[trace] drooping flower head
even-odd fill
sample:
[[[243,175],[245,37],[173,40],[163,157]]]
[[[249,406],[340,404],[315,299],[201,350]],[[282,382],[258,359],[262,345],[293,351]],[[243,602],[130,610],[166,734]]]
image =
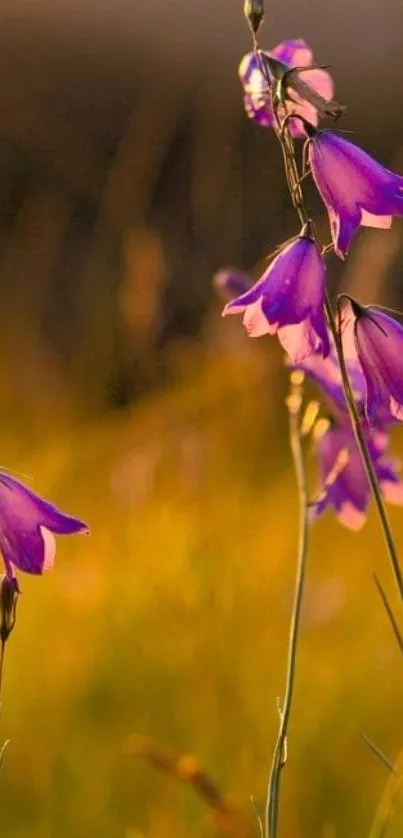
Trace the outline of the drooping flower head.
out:
[[[312,67],[313,57],[312,51],[303,39],[294,39],[280,43],[270,51],[263,52],[261,59],[253,52],[246,54],[239,65],[239,76],[244,89],[244,102],[246,113],[260,125],[266,127],[273,127],[275,120],[273,109],[272,90],[275,79],[270,69],[270,62],[284,73],[294,68],[310,67],[289,79],[290,84],[286,89],[287,97],[286,103],[278,107],[278,116],[281,121],[287,114],[296,113],[315,126],[318,122],[318,108],[321,96],[324,102],[331,101],[333,94],[333,82],[329,74],[323,69]],[[301,137],[305,135],[302,121],[291,118],[288,128],[294,137]],[[269,60],[265,62],[267,73],[263,71],[262,62],[265,58]],[[313,97],[313,93],[319,94],[317,98]],[[292,81],[296,86],[291,87]],[[309,99],[313,98],[314,104]]]
[[[323,307],[325,279],[325,266],[314,240],[309,236],[306,224],[300,236],[283,246],[259,280],[247,291],[227,304],[223,311],[223,315],[243,313],[243,322],[250,336],[257,337],[266,334],[277,334],[280,342],[288,354],[291,362],[297,364],[315,352],[325,356],[329,353],[329,338],[324,318]]]
[[[40,574],[53,567],[56,548],[54,534],[88,533],[89,529],[85,523],[78,519],[63,513],[50,503],[37,495],[16,479],[3,471],[0,471],[0,547],[7,575],[11,581],[15,576],[15,569],[32,574]]]
[[[359,225],[382,228],[390,228],[393,216],[403,216],[403,177],[388,170],[360,148],[344,138],[328,130],[318,131],[305,126],[310,135],[309,144],[309,160],[313,177],[328,212],[335,252],[343,259],[346,254]]]
[[[310,507],[311,518],[315,519],[329,507],[333,507],[340,522],[352,530],[359,530],[364,525],[371,494],[369,482],[355,438],[348,424],[339,425],[330,423],[325,432],[316,438],[316,450],[321,481],[321,491]],[[388,441],[388,435],[384,433],[377,433],[370,435],[366,430],[367,444],[384,498],[393,503],[403,506],[403,483],[399,476],[400,462],[393,460],[386,460],[384,456]]]
[[[343,311],[341,324],[343,345],[350,347],[353,341],[365,381],[365,411],[370,424],[384,424],[388,421],[403,421],[403,326],[383,310],[370,306],[364,307],[351,298]]]

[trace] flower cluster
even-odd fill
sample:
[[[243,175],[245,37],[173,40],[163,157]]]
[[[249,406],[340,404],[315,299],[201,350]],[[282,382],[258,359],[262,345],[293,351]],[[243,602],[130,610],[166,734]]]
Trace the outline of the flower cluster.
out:
[[[316,518],[329,507],[333,507],[339,520],[347,527],[357,530],[364,524],[370,497],[370,485],[350,422],[344,400],[341,375],[334,347],[326,359],[314,355],[298,366],[319,387],[326,410],[326,418],[318,421],[313,433],[320,477],[320,490],[310,509],[312,519]],[[392,503],[403,505],[403,483],[399,476],[400,464],[398,460],[385,458],[390,442],[386,413],[380,415],[375,425],[370,428],[365,417],[366,390],[363,370],[357,358],[353,356],[347,360],[347,369],[361,421],[361,426],[384,499]]]
[[[316,517],[330,504],[338,516],[349,527],[358,528],[363,522],[370,495],[369,482],[349,420],[339,362],[329,327],[335,328],[326,291],[326,253],[332,250],[337,257],[344,259],[360,226],[390,228],[393,216],[403,216],[403,177],[390,171],[349,140],[334,131],[318,129],[319,119],[328,116],[339,117],[344,109],[333,100],[333,82],[327,71],[314,63],[312,52],[304,40],[291,40],[280,44],[270,51],[256,50],[244,56],[239,67],[246,112],[258,125],[274,131],[282,146],[288,187],[302,224],[299,234],[281,245],[269,259],[267,268],[254,284],[241,272],[221,272],[216,284],[226,303],[222,316],[242,313],[245,329],[251,337],[276,334],[288,357],[288,364],[303,370],[320,388],[326,404],[328,417],[315,438],[322,488],[312,508],[312,516]],[[363,437],[384,497],[398,503],[403,503],[403,485],[398,476],[398,463],[385,459],[389,439],[388,430],[390,423],[403,419],[403,326],[387,311],[376,306],[364,307],[345,295],[346,303],[338,318],[339,345],[347,362],[347,371]],[[320,246],[303,200],[302,181],[309,174],[327,209],[332,245]],[[295,139],[304,139],[303,167],[300,173],[295,148]]]
[[[385,312],[374,307],[363,308],[350,298],[342,314],[342,337],[347,370],[362,428],[384,499],[394,504],[403,505],[403,481],[399,478],[400,462],[386,457],[390,441],[389,427],[397,419],[403,417],[403,363],[398,361],[403,349],[403,327]],[[320,489],[310,508],[311,518],[315,519],[329,507],[333,508],[339,521],[351,529],[357,530],[364,524],[370,499],[370,487],[359,449],[351,425],[346,405],[339,363],[331,336],[326,332],[325,338],[328,351],[325,358],[320,351],[296,359],[289,354],[289,365],[301,370],[318,388],[325,414],[313,427],[313,435],[320,476]],[[244,308],[256,306],[256,300],[249,297],[252,291],[248,277],[238,271],[220,271],[216,278],[216,288],[224,299],[234,298],[236,293],[242,292],[240,296],[227,303],[226,309],[242,300]],[[260,290],[259,298],[261,311],[264,291]]]

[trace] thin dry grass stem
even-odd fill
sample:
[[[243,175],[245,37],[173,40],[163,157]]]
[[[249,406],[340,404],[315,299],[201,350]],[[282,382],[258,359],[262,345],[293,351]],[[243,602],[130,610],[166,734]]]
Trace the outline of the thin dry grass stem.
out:
[[[387,597],[386,593],[376,573],[373,571],[373,578],[378,592],[392,628],[393,633],[395,637],[400,650],[403,655],[403,639],[398,625],[389,601]]]
[[[253,838],[254,832],[237,809],[231,805],[221,792],[217,785],[200,765],[196,756],[188,754],[174,755],[164,750],[161,746],[141,737],[135,736],[128,741],[127,752],[131,755],[144,760],[156,770],[188,785],[197,793],[212,813],[215,827],[225,834],[237,838]]]
[[[377,745],[362,731],[360,733],[361,737],[367,746],[370,750],[387,769],[389,772],[393,773],[397,776],[396,770],[393,764]]]
[[[403,792],[403,749],[400,750],[396,763],[391,771],[378,807],[375,816],[368,838],[385,838],[386,833]],[[378,749],[374,751],[379,757]],[[370,750],[375,750],[372,746]]]

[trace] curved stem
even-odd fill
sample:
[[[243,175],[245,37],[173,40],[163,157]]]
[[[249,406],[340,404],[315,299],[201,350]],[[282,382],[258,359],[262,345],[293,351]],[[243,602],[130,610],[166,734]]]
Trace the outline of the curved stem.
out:
[[[363,431],[354,398],[345,362],[341,338],[331,306],[328,294],[326,292],[325,301],[325,311],[334,340],[341,373],[343,388],[349,415],[370,485],[377,509],[385,542],[393,573],[402,603],[403,603],[403,580],[396,549],[378,479]]]
[[[288,401],[290,442],[293,458],[298,488],[300,512],[298,556],[293,609],[290,627],[285,694],[283,706],[280,710],[280,724],[269,778],[265,817],[265,832],[266,838],[276,838],[277,834],[278,810],[281,773],[286,761],[287,736],[293,701],[298,639],[305,576],[308,542],[308,495],[300,429],[300,412],[302,400],[301,387],[303,379],[300,373],[293,373],[291,377],[292,386]]]

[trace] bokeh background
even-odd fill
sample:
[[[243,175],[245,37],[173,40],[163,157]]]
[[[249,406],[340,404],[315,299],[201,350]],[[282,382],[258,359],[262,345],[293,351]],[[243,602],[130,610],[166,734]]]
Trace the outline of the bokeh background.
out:
[[[248,341],[237,318],[222,321],[210,278],[220,266],[231,264],[257,272],[264,255],[296,230],[274,140],[244,117],[236,67],[251,42],[239,3],[232,0],[86,0],[3,0],[0,15],[0,394],[3,464],[41,493],[90,523],[92,538],[60,539],[56,570],[42,578],[23,578],[17,625],[6,652],[0,733],[11,740],[0,780],[1,834],[22,838],[217,836],[223,830],[191,787],[162,774],[134,756],[137,734],[175,755],[193,754],[244,818],[250,835],[257,834],[250,796],[262,806],[277,723],[276,696],[282,695],[297,538],[297,500],[288,446],[283,358],[275,340]],[[402,664],[370,576],[376,567],[394,603],[393,586],[374,512],[361,535],[346,533],[329,515],[313,528],[289,758],[283,786],[280,833],[287,838],[326,838],[367,835],[388,774],[359,738],[363,729],[394,761],[402,745]],[[349,107],[344,123],[361,143],[388,164],[403,172],[402,51],[403,8],[399,0],[341,0],[336,4],[307,0],[269,1],[261,45],[269,47],[286,37],[305,37],[319,62],[332,65],[339,100]],[[403,307],[403,223],[397,220],[390,232],[361,231],[346,265],[331,264],[332,289],[347,288],[362,299]],[[403,548],[402,510],[390,510],[399,548]],[[390,835],[401,835],[403,812],[397,811]],[[326,225],[320,202],[311,194],[312,208]],[[403,452],[403,435],[396,430],[395,453]]]

